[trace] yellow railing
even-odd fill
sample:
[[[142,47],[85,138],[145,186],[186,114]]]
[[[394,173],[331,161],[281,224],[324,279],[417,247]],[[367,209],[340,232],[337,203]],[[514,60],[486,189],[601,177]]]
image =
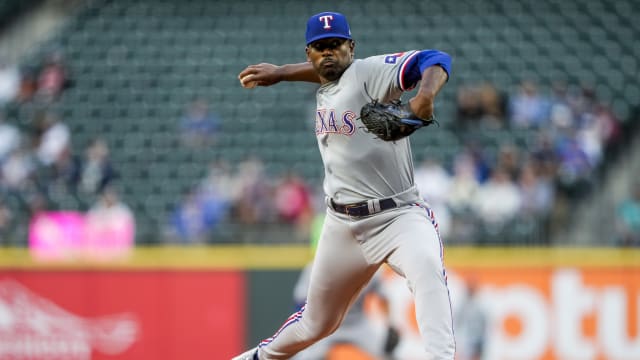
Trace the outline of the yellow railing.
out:
[[[104,262],[75,259],[53,262],[44,262],[33,259],[28,250],[23,248],[0,248],[0,270],[17,269],[100,269],[124,270],[137,269],[159,269],[228,270],[247,269],[281,270],[302,268],[311,258],[312,254],[309,246],[253,246],[166,246],[136,247],[128,257],[115,261]],[[449,247],[444,250],[446,266],[454,268],[469,266],[478,267],[549,267],[559,266],[604,267],[640,267],[640,249],[602,248],[511,247]]]

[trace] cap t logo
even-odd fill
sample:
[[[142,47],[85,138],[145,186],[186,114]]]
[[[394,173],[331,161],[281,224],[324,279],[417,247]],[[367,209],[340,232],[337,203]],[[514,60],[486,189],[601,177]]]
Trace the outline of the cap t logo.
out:
[[[324,15],[319,17],[319,21],[325,22],[323,28],[326,29],[331,29],[330,20],[333,20],[333,16],[331,15]]]
[[[333,12],[323,12],[312,16],[308,19],[305,36],[306,42],[307,45],[318,40],[328,38],[334,38],[351,39],[351,32],[349,28],[349,25],[344,15]]]

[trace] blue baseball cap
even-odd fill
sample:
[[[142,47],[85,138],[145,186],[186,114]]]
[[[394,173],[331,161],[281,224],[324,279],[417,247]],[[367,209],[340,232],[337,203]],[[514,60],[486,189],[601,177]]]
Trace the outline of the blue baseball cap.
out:
[[[317,14],[310,17],[307,23],[306,36],[306,44],[308,45],[314,41],[326,38],[337,38],[352,39],[349,25],[345,16],[342,14],[335,12],[323,12],[318,14]]]

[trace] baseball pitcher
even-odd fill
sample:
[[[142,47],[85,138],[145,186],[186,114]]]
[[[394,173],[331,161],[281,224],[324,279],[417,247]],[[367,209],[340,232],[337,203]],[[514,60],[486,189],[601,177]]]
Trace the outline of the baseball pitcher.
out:
[[[417,319],[426,354],[424,359],[453,360],[455,349],[450,302],[443,259],[444,252],[434,213],[422,199],[414,183],[413,166],[409,137],[413,132],[434,122],[434,99],[449,78],[451,62],[449,54],[434,50],[412,50],[354,60],[355,44],[345,15],[334,12],[324,12],[309,17],[306,32],[306,48],[307,62],[280,66],[264,63],[249,66],[238,75],[242,87],[268,86],[284,81],[305,81],[319,83],[316,99],[315,130],[325,174],[323,186],[326,197],[327,214],[313,264],[306,304],[295,313],[270,337],[233,360],[266,360],[287,359],[335,331],[352,303],[380,266],[385,263],[406,279],[415,299]],[[404,104],[399,101],[401,93],[418,86],[416,95]]]

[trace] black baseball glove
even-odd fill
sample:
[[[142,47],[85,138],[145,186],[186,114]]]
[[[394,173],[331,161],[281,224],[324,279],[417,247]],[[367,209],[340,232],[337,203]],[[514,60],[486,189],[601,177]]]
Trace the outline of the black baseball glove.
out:
[[[410,135],[419,128],[437,123],[433,116],[429,119],[425,120],[418,118],[411,110],[408,103],[403,104],[399,101],[394,101],[389,104],[384,104],[374,100],[362,106],[360,117],[368,132],[372,133],[384,141],[395,141]]]

